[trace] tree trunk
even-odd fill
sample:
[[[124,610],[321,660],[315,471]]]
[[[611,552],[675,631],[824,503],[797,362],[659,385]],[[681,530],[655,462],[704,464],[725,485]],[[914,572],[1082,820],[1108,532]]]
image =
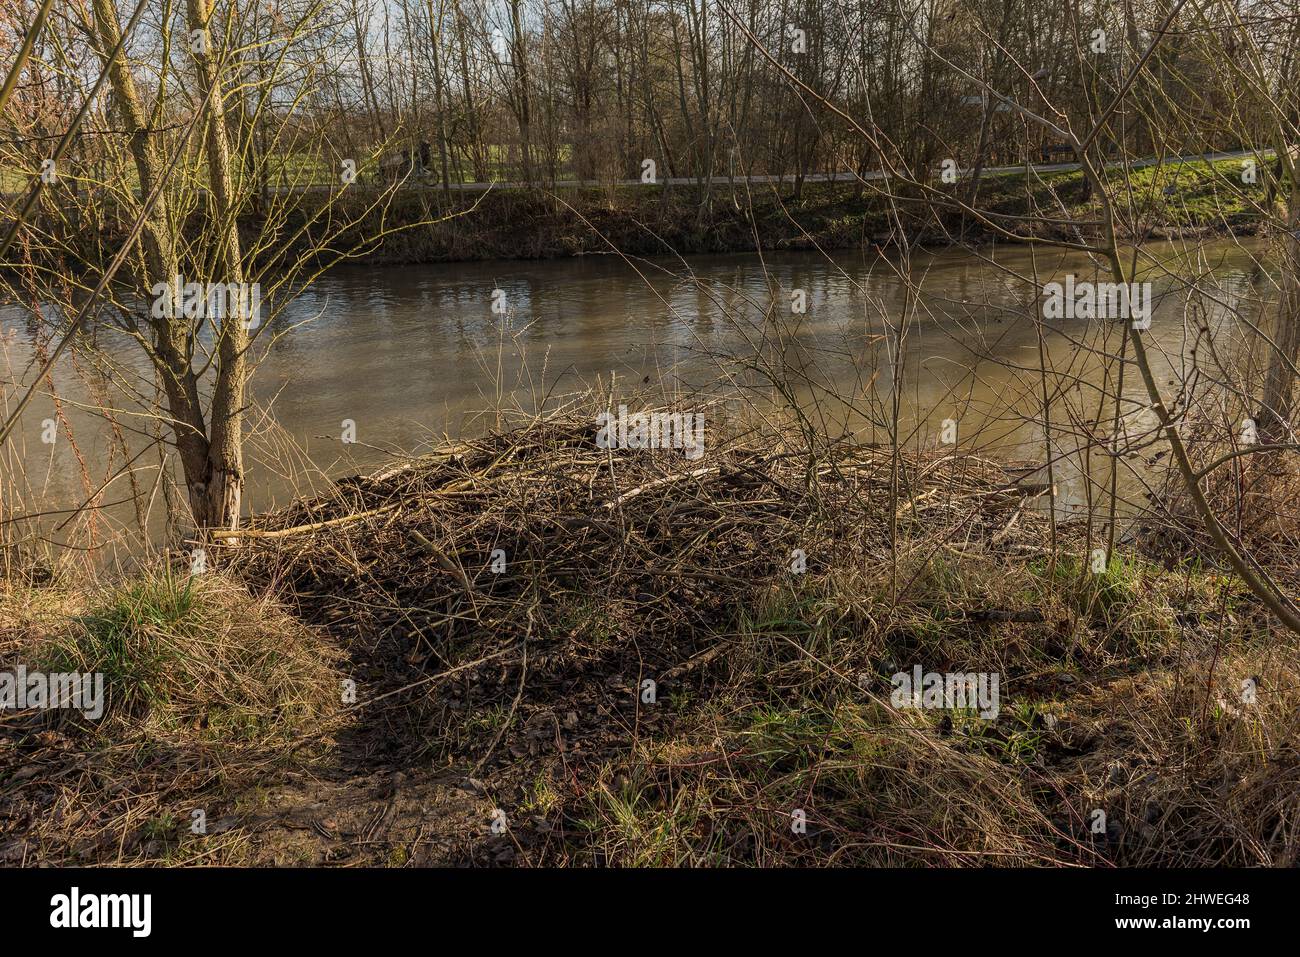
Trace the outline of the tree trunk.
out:
[[[1282,287],[1273,337],[1276,348],[1270,352],[1261,409],[1257,417],[1261,440],[1267,442],[1290,442],[1291,420],[1294,408],[1295,368],[1300,356],[1300,236],[1296,235],[1300,227],[1300,204],[1293,188],[1286,231],[1280,240],[1283,246],[1281,259]]]
[[[210,415],[211,435],[208,450],[206,476],[194,511],[200,527],[233,528],[238,524],[243,482],[242,453],[242,415],[247,376],[246,352],[248,347],[247,318],[241,311],[220,318],[217,367]],[[194,56],[202,90],[217,87],[209,98],[206,144],[209,186],[213,200],[213,224],[221,232],[217,260],[223,272],[216,281],[241,285],[244,280],[228,138],[225,120],[223,94],[211,36],[207,45]],[[211,11],[208,0],[187,0],[190,30],[208,30]]]
[[[190,340],[182,318],[153,318],[155,365],[162,380],[183,472],[196,522],[200,516],[197,489],[204,483],[209,446],[196,378],[191,367]],[[109,67],[109,80],[140,183],[142,197],[151,194],[164,176],[164,166],[149,127],[148,117],[131,72],[124,58],[118,57]],[[141,283],[146,290],[159,282],[171,283],[179,271],[166,197],[160,197],[143,226],[141,243],[144,255],[144,275]],[[113,0],[93,0],[92,10],[102,59],[107,60],[108,53],[118,44],[122,32]]]

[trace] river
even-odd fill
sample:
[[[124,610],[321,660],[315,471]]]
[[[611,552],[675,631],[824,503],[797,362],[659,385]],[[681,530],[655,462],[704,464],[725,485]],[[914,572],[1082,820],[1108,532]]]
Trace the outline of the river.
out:
[[[909,266],[872,252],[743,254],[651,261],[592,256],[557,261],[339,267],[292,299],[260,333],[249,420],[246,509],[265,510],[332,477],[380,466],[396,451],[418,451],[435,441],[478,433],[497,422],[496,408],[551,408],[575,392],[614,380],[620,396],[641,391],[634,404],[659,396],[723,393],[781,407],[786,399],[768,387],[773,377],[789,380],[788,393],[828,431],[853,430],[862,441],[886,441],[897,365],[899,418],[907,445],[936,445],[946,419],[956,422],[959,446],[1006,458],[1044,460],[1038,323],[1031,319],[1043,283],[1071,272],[1082,281],[1097,276],[1097,265],[1081,254],[1009,245],[973,253],[962,250],[914,254]],[[154,383],[138,344],[113,331],[99,331],[100,360],[84,349],[60,361],[52,380],[72,433],[61,427],[53,445],[42,443],[42,422],[54,416],[51,390],[42,388],[7,451],[6,504],[32,511],[73,509],[123,465],[121,451],[110,462],[110,446],[123,440],[132,457],[145,448]],[[1239,354],[1248,319],[1274,291],[1268,273],[1254,262],[1266,249],[1258,241],[1203,244],[1193,260],[1172,243],[1146,247],[1165,264],[1149,275],[1158,296],[1151,329],[1159,382],[1172,394],[1184,379],[1199,325],[1209,329],[1218,356]],[[1078,431],[1093,428],[1104,363],[1080,344],[1121,346],[1118,324],[1076,319],[1044,323],[1043,349],[1057,376],[1050,381],[1053,424]],[[7,404],[35,374],[32,316],[12,303],[0,308],[8,375]],[[1054,445],[1064,507],[1077,507],[1086,497],[1072,437],[1060,435]],[[135,486],[159,507],[157,453],[143,452],[133,464]],[[1130,435],[1150,427],[1139,409],[1147,396],[1134,370],[1126,375]],[[120,474],[102,492],[107,504],[128,499],[131,484]],[[109,403],[116,409],[122,439],[116,440],[96,409]],[[107,509],[106,520],[130,525],[134,513],[119,503]],[[1193,276],[1210,295],[1188,297],[1182,288]],[[342,443],[345,419],[355,424],[355,444]]]

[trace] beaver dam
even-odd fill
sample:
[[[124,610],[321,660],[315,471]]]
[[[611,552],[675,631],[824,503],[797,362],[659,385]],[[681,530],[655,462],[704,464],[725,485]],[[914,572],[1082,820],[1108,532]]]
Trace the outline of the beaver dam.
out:
[[[0,728],[0,856],[7,862],[298,864],[1295,864],[1297,848],[1296,647],[1195,541],[1174,541],[1154,513],[1142,527],[1153,533],[1096,569],[1088,559],[1100,532],[1082,522],[1053,524],[1025,471],[968,455],[809,441],[797,430],[742,428],[690,459],[682,452],[598,448],[595,418],[574,407],[335,486],[208,543],[209,570],[193,576],[189,558],[87,593],[62,580],[5,594],[3,657],[105,672],[106,717],[96,725],[24,714]],[[952,699],[953,676],[994,676],[995,707]],[[940,676],[938,695],[900,693],[899,675]]]

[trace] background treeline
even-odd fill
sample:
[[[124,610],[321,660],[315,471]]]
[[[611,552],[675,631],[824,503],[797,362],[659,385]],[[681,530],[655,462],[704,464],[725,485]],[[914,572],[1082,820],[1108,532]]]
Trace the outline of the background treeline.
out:
[[[639,178],[650,158],[658,176],[709,180],[746,174],[793,177],[797,194],[808,174],[888,168],[917,173],[951,157],[964,169],[1037,160],[1062,140],[1024,117],[1003,96],[1050,117],[1064,128],[1087,129],[1119,92],[1174,2],[1082,3],[1069,0],[780,0],[257,0],[214,6],[212,26],[239,82],[228,84],[226,113],[241,173],[266,186],[336,183],[341,162],[351,157],[364,170],[384,155],[422,158],[429,182],[456,183],[502,180],[546,185],[569,179],[608,181]],[[1281,0],[1179,8],[1162,43],[1096,146],[1102,155],[1138,156],[1272,146],[1263,133],[1272,123],[1219,60],[1248,35],[1261,51],[1279,107],[1294,112],[1296,3]],[[83,0],[59,6],[42,35],[17,108],[4,116],[6,189],[39,166],[43,148],[65,130],[102,62]],[[149,97],[154,127],[181,123],[198,97],[183,3],[151,1],[128,46],[130,68]],[[113,181],[116,124],[103,98],[67,159],[86,187]],[[36,7],[32,0],[3,0],[0,58],[12,52]],[[1222,21],[1223,42],[1209,35]],[[120,4],[122,20],[135,4]]]

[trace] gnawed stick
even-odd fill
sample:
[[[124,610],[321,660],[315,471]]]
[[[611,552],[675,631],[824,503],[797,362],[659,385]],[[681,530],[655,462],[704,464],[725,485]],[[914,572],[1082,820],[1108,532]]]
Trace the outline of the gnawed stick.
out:
[[[246,538],[272,539],[310,532],[325,528],[349,523],[387,513],[396,509],[412,505],[412,501],[397,501],[377,508],[318,522],[272,530],[244,529],[216,530],[208,533],[210,537],[217,540]],[[422,501],[444,495],[450,496],[473,488],[477,479],[483,478],[515,450],[514,445],[481,472],[448,484],[445,488],[423,493],[416,501]]]
[[[405,503],[395,502],[381,507],[317,522],[280,529],[243,529],[212,530],[207,535],[216,540],[245,538],[272,539],[295,535],[344,524],[387,513],[400,507]]]
[[[611,509],[647,491],[688,479],[719,472],[719,467],[714,466],[697,469],[689,472],[673,474],[641,485],[622,493],[612,500],[603,503],[604,508]]]
[[[419,531],[413,529],[409,531],[410,537],[425,551],[433,556],[439,565],[455,577],[465,592],[468,599],[477,612],[477,607],[474,601],[474,588],[468,577],[462,568],[448,557],[441,549]]]

